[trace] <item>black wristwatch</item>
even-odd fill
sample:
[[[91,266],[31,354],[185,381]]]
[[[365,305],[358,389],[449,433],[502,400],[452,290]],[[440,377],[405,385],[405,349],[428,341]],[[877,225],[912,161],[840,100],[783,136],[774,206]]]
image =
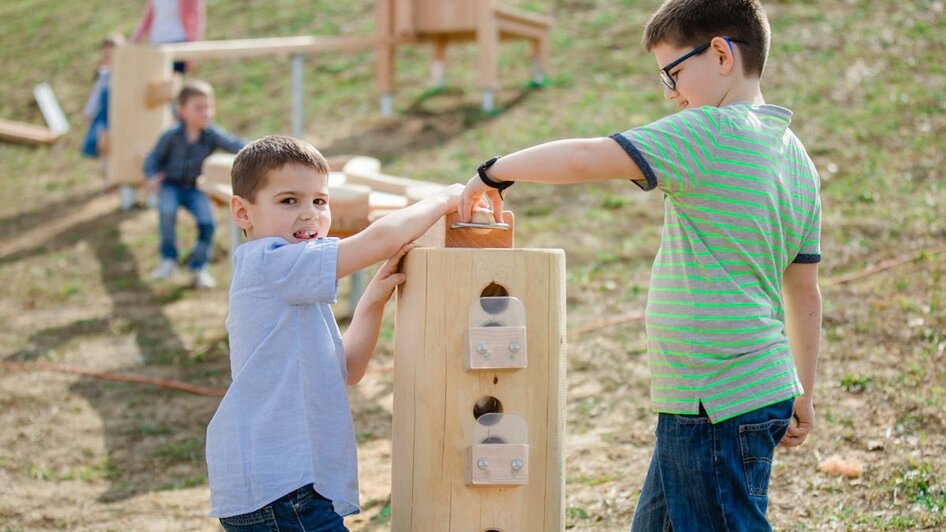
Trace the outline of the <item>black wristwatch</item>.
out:
[[[488,160],[479,166],[477,170],[477,173],[480,179],[485,185],[498,190],[501,200],[503,197],[503,191],[513,185],[515,181],[510,181],[498,182],[493,180],[488,177],[486,172],[494,163],[500,159],[499,155]]]

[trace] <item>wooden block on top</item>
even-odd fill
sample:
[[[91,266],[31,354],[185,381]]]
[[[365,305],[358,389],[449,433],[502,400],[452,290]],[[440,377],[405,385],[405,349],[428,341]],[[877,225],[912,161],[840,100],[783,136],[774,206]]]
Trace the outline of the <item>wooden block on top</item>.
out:
[[[145,92],[145,105],[149,108],[153,108],[165,105],[175,99],[180,89],[180,82],[174,78],[149,82]]]
[[[201,169],[201,174],[211,181],[219,183],[231,184],[231,170],[236,155],[228,153],[214,153],[204,160]]]
[[[503,211],[503,219],[508,228],[488,227],[493,222],[491,213],[480,212],[474,215],[474,222],[481,223],[484,227],[453,227],[460,221],[458,213],[452,213],[442,218],[437,222],[423,235],[414,242],[418,247],[451,248],[514,248],[514,214],[510,211]]]

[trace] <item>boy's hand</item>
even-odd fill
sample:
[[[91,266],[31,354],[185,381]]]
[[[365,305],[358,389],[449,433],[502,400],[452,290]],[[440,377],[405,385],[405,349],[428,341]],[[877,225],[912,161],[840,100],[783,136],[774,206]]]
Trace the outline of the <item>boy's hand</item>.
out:
[[[481,206],[485,206],[487,201],[496,223],[501,223],[503,220],[502,216],[503,200],[498,191],[482,182],[478,175],[474,175],[468,182],[463,190],[459,200],[459,204],[457,208],[460,220],[464,222],[471,222],[474,211]]]
[[[795,398],[794,415],[785,434],[781,440],[780,445],[788,447],[792,447],[800,445],[804,442],[807,436],[814,426],[815,419],[815,415],[812,403],[809,395],[803,395]]]
[[[401,247],[395,255],[387,260],[376,273],[363,293],[362,299],[365,304],[383,306],[390,298],[395,287],[403,283],[406,279],[406,275],[398,272],[399,264],[402,257],[414,247],[413,243],[408,243]]]
[[[453,183],[443,190],[443,193],[447,200],[447,205],[444,214],[449,214],[457,210],[458,208],[459,201],[464,190],[463,184]]]
[[[165,175],[162,171],[161,173],[155,175],[155,178],[147,179],[145,183],[145,192],[153,195],[158,194],[160,188],[160,184],[164,179]]]

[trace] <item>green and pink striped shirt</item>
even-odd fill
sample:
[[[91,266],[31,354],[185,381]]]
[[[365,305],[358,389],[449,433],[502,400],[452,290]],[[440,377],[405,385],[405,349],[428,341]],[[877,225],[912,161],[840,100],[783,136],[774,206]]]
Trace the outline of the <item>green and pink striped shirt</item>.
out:
[[[792,262],[813,263],[821,261],[819,175],[801,143],[790,129],[792,112],[779,106],[739,104],[685,110],[642,127],[611,136],[639,166],[647,181],[636,183],[647,191],[656,188],[665,193],[665,215],[661,243],[654,265],[645,315],[651,371],[651,398],[655,412],[697,414],[701,402],[713,423],[803,394],[786,337],[781,289],[783,272]]]

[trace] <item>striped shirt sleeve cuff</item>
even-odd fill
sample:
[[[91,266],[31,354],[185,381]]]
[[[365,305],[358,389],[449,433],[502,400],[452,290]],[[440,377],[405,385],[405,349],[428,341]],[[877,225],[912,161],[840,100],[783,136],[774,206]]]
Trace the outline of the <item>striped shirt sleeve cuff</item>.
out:
[[[809,264],[820,263],[822,259],[822,254],[798,254],[792,263]]]
[[[631,180],[645,191],[653,190],[657,185],[657,179],[651,167],[639,150],[623,135],[618,133],[608,136],[618,143],[637,165],[646,179],[646,184],[636,180]]]

